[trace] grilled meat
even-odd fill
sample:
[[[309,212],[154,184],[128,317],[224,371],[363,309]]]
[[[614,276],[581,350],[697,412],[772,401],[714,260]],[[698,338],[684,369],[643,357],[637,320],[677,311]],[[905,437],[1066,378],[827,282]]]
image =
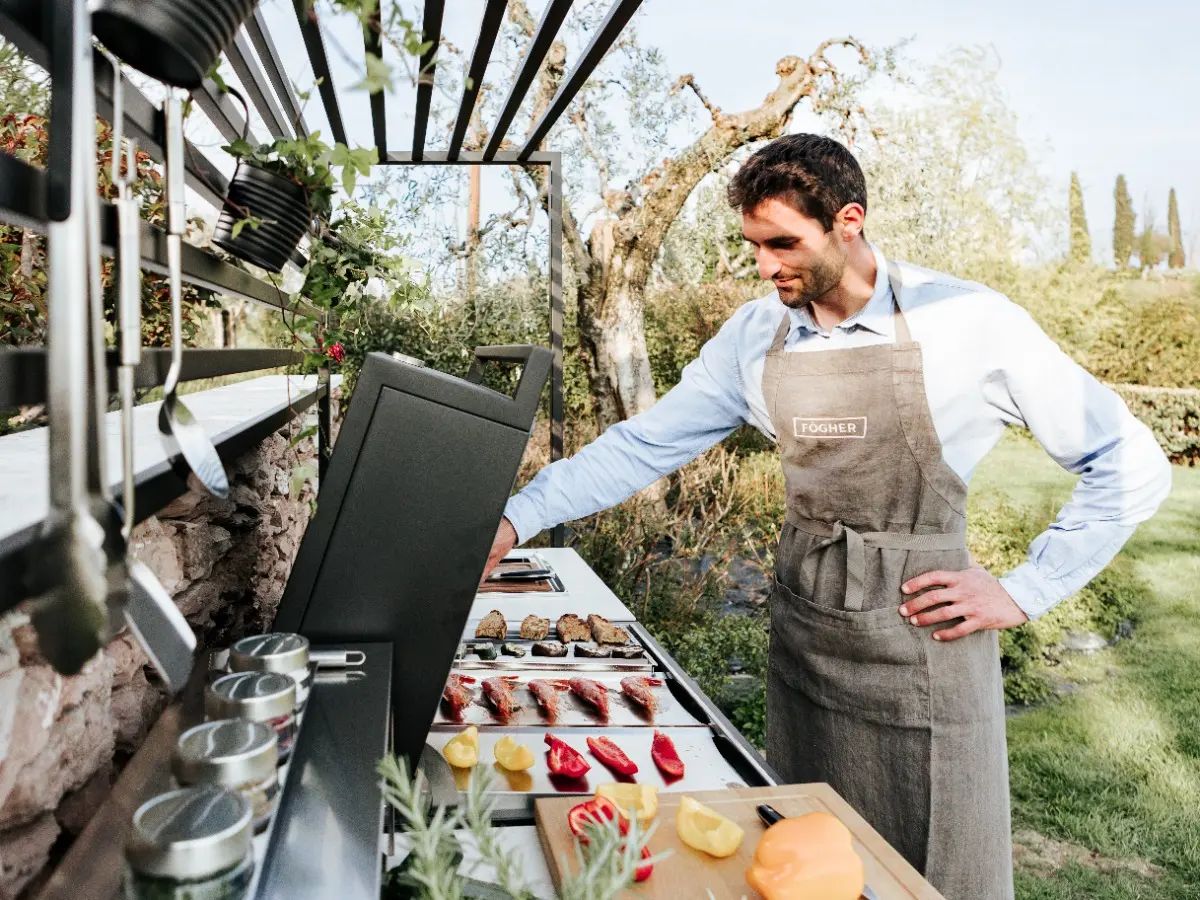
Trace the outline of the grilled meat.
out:
[[[503,644],[500,652],[504,655],[520,658],[526,656],[527,652],[525,648],[514,643],[509,642]]]
[[[470,677],[452,673],[449,677],[443,692],[443,700],[455,715],[459,714],[471,701],[472,690],[467,686],[475,683],[475,679]]]
[[[663,685],[661,680],[648,678],[644,676],[629,676],[621,679],[621,686],[623,693],[629,697],[651,714],[657,711],[658,701],[651,687]]]
[[[575,614],[568,614],[559,618],[556,624],[558,638],[564,643],[579,642],[588,642],[592,640],[591,628]]]
[[[492,610],[481,620],[475,631],[475,638],[490,638],[502,640],[507,637],[507,625],[502,613],[497,610]]]
[[[567,654],[567,649],[565,645],[558,641],[540,641],[533,644],[532,650],[533,656],[554,657],[565,657]]]
[[[548,719],[552,721],[557,718],[558,702],[558,693],[568,687],[567,682],[542,679],[534,679],[528,682],[528,687]]]
[[[530,614],[525,617],[521,624],[520,631],[520,635],[521,639],[538,641],[546,639],[549,633],[550,623],[549,619]]]
[[[587,618],[587,623],[591,631],[594,640],[599,644],[622,645],[626,644],[629,639],[628,633],[623,629],[614,625],[605,618],[595,614],[590,614]]]
[[[518,706],[513,695],[513,688],[516,676],[506,676],[486,679],[482,683],[482,688],[484,695],[491,704],[500,718],[507,721]]]
[[[576,677],[569,680],[569,686],[572,692],[591,705],[600,713],[603,718],[608,719],[609,701],[605,685],[593,679],[580,677]]]
[[[643,656],[643,651],[641,647],[637,646],[612,647],[612,657],[615,658],[630,660],[641,659]]]

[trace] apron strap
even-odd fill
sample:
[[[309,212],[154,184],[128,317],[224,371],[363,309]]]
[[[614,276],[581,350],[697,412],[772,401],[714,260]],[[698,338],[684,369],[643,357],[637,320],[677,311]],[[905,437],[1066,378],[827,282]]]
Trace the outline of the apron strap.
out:
[[[790,331],[791,319],[790,311],[785,311],[785,314],[774,336],[771,344],[768,350],[768,355],[781,353],[783,352],[787,337]]]
[[[800,566],[814,553],[843,540],[847,546],[844,608],[849,611],[862,611],[865,599],[866,549],[891,549],[915,551],[956,550],[965,546],[965,535],[958,532],[917,534],[898,532],[870,532],[860,533],[838,521],[831,524],[805,519],[788,511],[787,521],[799,530],[825,539],[810,547],[801,561]]]
[[[889,260],[887,264],[888,275],[893,299],[895,338],[896,343],[912,343],[911,333],[901,310],[899,299],[903,282],[901,272],[896,262]]]

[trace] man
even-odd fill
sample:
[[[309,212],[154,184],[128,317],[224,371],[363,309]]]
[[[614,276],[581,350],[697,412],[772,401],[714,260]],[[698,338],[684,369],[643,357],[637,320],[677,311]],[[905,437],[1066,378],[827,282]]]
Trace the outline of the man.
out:
[[[1004,709],[997,632],[1039,616],[1094,577],[1169,493],[1171,469],[1148,429],[1134,419],[1120,399],[1062,353],[1022,309],[981,285],[883,258],[865,239],[866,187],[861,169],[847,149],[829,138],[802,134],[779,138],[751,157],[730,183],[729,202],[743,213],[743,234],[754,247],[761,277],[774,281],[774,293],[740,307],[653,409],[611,428],[572,459],[551,464],[509,502],[488,565],[547,527],[606,509],[690,460],[745,422],[777,440],[785,476],[787,513],[776,558],[767,703],[767,758],[788,782],[827,781],[950,900],[1013,897]],[[1081,479],[1054,524],[1031,544],[1028,561],[1000,580],[972,563],[965,544],[967,480],[1009,424],[1027,426],[1056,461]]]

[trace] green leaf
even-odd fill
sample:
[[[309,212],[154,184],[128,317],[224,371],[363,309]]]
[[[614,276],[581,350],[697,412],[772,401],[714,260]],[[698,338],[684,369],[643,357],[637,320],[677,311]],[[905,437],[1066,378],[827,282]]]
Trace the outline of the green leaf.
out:
[[[318,430],[318,426],[314,425],[304,429],[295,436],[289,441],[289,448],[295,447],[304,440],[317,434]]]
[[[243,229],[248,223],[248,219],[242,219],[234,223],[232,230],[232,238],[236,240],[239,236]]]
[[[391,92],[393,88],[392,74],[393,70],[391,66],[383,61],[381,57],[368,52],[365,57],[366,69],[364,78],[358,83],[352,86],[351,90],[365,90],[372,94],[381,92],[385,90]]]

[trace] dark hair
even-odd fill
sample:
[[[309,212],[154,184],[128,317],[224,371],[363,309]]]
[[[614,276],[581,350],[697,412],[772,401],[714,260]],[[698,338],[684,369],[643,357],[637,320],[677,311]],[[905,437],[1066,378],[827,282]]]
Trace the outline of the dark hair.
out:
[[[828,137],[812,134],[793,134],[777,138],[752,155],[735,175],[728,188],[728,200],[732,207],[743,212],[753,209],[768,199],[780,199],[812,219],[819,221],[827,232],[832,229],[835,216],[846,204],[857,203],[867,210],[867,196],[865,178],[859,163],[844,145]]]

